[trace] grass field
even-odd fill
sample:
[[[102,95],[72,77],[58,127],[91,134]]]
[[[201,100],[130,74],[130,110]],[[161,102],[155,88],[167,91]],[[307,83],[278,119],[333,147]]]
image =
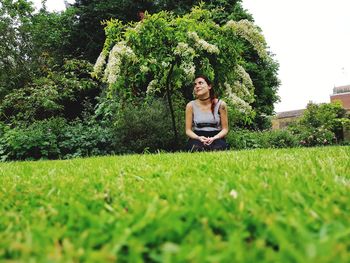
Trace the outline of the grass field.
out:
[[[350,262],[350,147],[325,147],[273,150],[236,151],[215,153],[186,153],[121,156],[55,161],[0,163],[0,261],[11,262],[178,262]]]

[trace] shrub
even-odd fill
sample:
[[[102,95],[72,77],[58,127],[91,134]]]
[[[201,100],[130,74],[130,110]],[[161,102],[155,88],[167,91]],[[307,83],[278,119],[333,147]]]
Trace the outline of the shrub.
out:
[[[244,149],[267,148],[281,148],[294,147],[298,146],[298,137],[294,135],[290,132],[285,130],[265,131],[238,130],[230,131],[227,137],[227,140],[230,145],[232,149]]]
[[[171,120],[169,110],[164,100],[157,99],[143,103],[130,103],[125,105],[123,109],[115,119],[113,131],[115,150],[118,153],[141,153],[145,151],[154,152],[158,150],[172,151],[183,147],[183,143],[185,140],[183,125],[184,121],[182,116],[184,112],[178,112],[176,117],[178,126],[179,137],[177,142],[174,142],[174,138]]]
[[[113,145],[111,129],[109,126],[99,123],[92,119],[89,121],[85,121],[77,120],[65,126],[61,133],[59,137],[59,145],[61,158],[65,159],[75,157],[95,156],[100,155],[105,155],[113,153]]]
[[[58,118],[33,123],[33,124],[27,127],[18,127],[11,129],[7,127],[1,139],[1,160],[25,160],[48,159],[57,159],[60,155],[60,151],[57,142],[57,134],[65,124],[65,120]]]
[[[273,131],[268,131],[264,132],[265,141],[268,148],[287,148],[294,147],[298,146],[298,140],[297,136],[293,135],[290,131],[286,130],[275,130]]]
[[[346,111],[339,102],[335,102],[331,103],[325,103],[319,104],[309,103],[303,115],[298,124],[299,128],[303,133],[306,132],[309,136],[313,136],[320,135],[322,139],[327,139],[323,133],[324,129],[325,130],[332,132],[335,136],[338,142],[343,140],[343,128],[350,122],[349,117],[346,116]],[[310,140],[313,141],[313,139]]]
[[[0,137],[0,155],[2,160],[27,160],[50,159],[65,159],[75,157],[82,157],[89,156],[104,155],[113,153],[113,146],[111,129],[100,124],[93,120],[87,121],[76,120],[69,123],[64,118],[54,118],[35,122],[28,126],[21,126],[13,128],[6,126],[3,130],[3,136]]]
[[[329,145],[333,144],[337,142],[335,134],[333,132],[323,128],[311,128],[307,129],[301,129],[298,134],[296,134],[297,137],[301,146],[307,146],[305,147],[316,146],[320,146]]]
[[[226,138],[228,143],[230,144],[231,149],[237,149],[235,150],[246,149],[265,148],[266,144],[264,136],[262,136],[263,133],[259,131],[239,130],[231,130],[227,136]]]

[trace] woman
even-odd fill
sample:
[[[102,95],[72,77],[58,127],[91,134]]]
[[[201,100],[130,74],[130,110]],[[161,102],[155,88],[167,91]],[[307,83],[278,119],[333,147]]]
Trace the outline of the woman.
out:
[[[194,93],[197,99],[188,103],[186,107],[186,134],[189,138],[187,149],[191,151],[220,150],[225,150],[229,148],[228,145],[224,139],[228,132],[228,124],[227,107],[225,102],[216,98],[214,94],[214,90],[210,81],[206,76],[200,75],[195,78],[194,85]]]

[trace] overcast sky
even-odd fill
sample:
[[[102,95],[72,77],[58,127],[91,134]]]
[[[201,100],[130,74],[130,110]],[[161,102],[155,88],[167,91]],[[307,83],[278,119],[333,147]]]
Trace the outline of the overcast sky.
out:
[[[350,85],[350,0],[335,0],[331,1],[317,0],[243,0],[243,5],[253,16],[257,25],[261,28],[271,52],[275,54],[275,59],[280,63],[279,76],[281,83],[278,94],[282,100],[275,105],[276,112],[306,108],[305,107],[310,100],[317,103],[328,102],[334,86]],[[47,8],[52,11],[59,11],[64,9],[64,0],[47,0]],[[34,0],[37,6],[40,6],[40,0]]]

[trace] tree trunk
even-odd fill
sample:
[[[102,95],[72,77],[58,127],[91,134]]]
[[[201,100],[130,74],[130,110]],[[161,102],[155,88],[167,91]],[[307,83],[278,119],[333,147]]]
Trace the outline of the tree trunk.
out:
[[[174,135],[174,145],[176,149],[178,145],[178,134],[176,126],[175,116],[171,98],[171,86],[170,88],[171,82],[171,76],[173,72],[173,69],[176,64],[176,61],[174,61],[171,65],[166,81],[165,87],[166,89],[167,98],[169,106],[172,122],[173,129]]]

